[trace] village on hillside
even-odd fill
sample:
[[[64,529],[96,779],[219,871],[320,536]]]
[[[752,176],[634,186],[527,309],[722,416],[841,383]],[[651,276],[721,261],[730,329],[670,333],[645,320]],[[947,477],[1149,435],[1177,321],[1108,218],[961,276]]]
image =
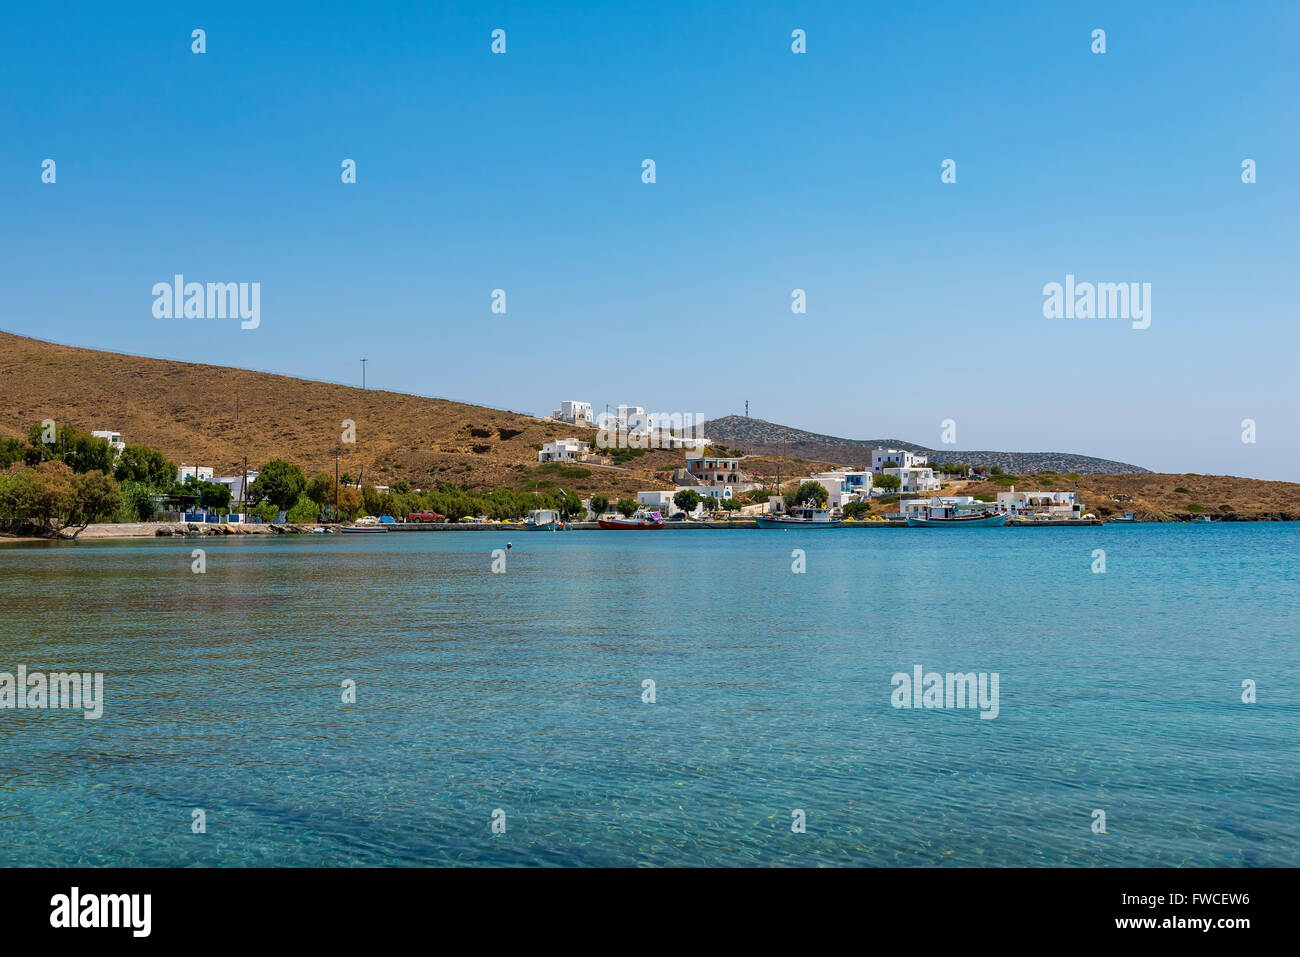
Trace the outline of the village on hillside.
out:
[[[590,402],[566,400],[540,423],[567,428],[536,447],[536,468],[552,479],[529,490],[477,489],[444,481],[426,489],[404,479],[380,484],[340,467],[307,476],[298,465],[282,459],[241,463],[223,474],[214,463],[173,462],[161,451],[127,441],[120,430],[34,424],[25,440],[0,438],[0,529],[11,534],[80,534],[90,526],[218,526],[238,532],[255,526],[375,526],[465,527],[544,522],[556,527],[618,527],[620,522],[677,524],[681,527],[769,527],[766,523],[812,517],[837,524],[908,525],[931,519],[996,516],[999,523],[1029,525],[1090,524],[1167,518],[1150,511],[1143,515],[1134,496],[1115,494],[1091,511],[1079,487],[1090,477],[1046,471],[1022,477],[954,462],[932,463],[924,453],[880,446],[854,466],[809,467],[801,460],[773,459],[724,448],[702,433],[700,416],[650,413],[640,406],[620,405],[596,415]],[[671,453],[676,464],[659,467],[660,485],[585,496],[565,487],[599,469],[633,476],[627,465],[652,450]],[[1207,513],[1204,506],[1189,501],[1174,521],[1236,518],[1231,504]],[[129,534],[126,528],[105,528],[87,536]]]

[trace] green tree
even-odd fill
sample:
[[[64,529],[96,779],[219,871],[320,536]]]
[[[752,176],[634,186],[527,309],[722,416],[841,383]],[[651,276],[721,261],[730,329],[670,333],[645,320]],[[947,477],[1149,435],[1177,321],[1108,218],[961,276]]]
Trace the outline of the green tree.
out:
[[[608,510],[610,502],[608,496],[601,494],[591,496],[590,503],[592,512],[598,517],[602,515]]]
[[[120,520],[126,522],[146,522],[152,520],[156,512],[155,490],[142,482],[127,481],[119,484],[122,497],[122,504],[118,513]]]
[[[17,474],[19,482],[15,492],[17,509],[22,517],[30,518],[46,529],[53,530],[63,523],[73,508],[72,470],[61,461],[45,461],[33,468],[25,469]]]
[[[265,464],[249,490],[249,500],[253,503],[269,502],[280,510],[287,510],[295,504],[306,486],[306,481],[299,467],[281,459],[275,459]]]
[[[72,498],[66,519],[67,524],[78,524],[84,526],[98,519],[111,516],[122,505],[122,497],[117,484],[111,475],[96,470],[74,475],[72,479]]]
[[[684,488],[677,491],[673,497],[673,502],[676,507],[682,511],[688,513],[692,513],[701,502],[702,498],[700,494],[692,488]]]
[[[247,514],[260,520],[265,523],[272,522],[278,517],[279,509],[274,504],[264,501],[259,503],[251,505],[247,508]]]
[[[817,507],[824,507],[829,498],[829,493],[822,483],[809,480],[804,482],[795,490],[785,494],[785,503],[788,508],[799,507],[813,501]]]
[[[628,518],[635,514],[639,507],[635,499],[631,498],[623,498],[618,501],[616,507],[619,513]]]
[[[304,494],[293,507],[287,511],[286,521],[293,523],[315,522],[319,515],[319,505],[313,500]]]
[[[898,490],[901,486],[901,479],[896,475],[881,474],[873,478],[873,486],[892,492]]]
[[[355,518],[361,513],[362,503],[362,498],[360,490],[350,487],[339,489],[339,510],[349,518]]]
[[[122,505],[122,496],[112,477],[98,470],[84,473],[74,473],[66,463],[59,461],[47,461],[0,477],[0,512],[16,518],[25,518],[50,531],[73,524],[85,525],[98,518],[111,516]]]
[[[134,444],[125,446],[113,469],[114,476],[119,483],[134,482],[143,484],[151,488],[160,490],[168,488],[175,480],[177,473],[177,466],[159,451],[141,444]]]
[[[95,437],[66,424],[56,429],[51,443],[44,443],[45,431],[41,423],[31,426],[28,439],[29,445],[25,458],[29,465],[37,465],[46,461],[61,461],[68,465],[74,473],[97,471],[107,474],[113,472],[115,451],[105,439]]]
[[[304,491],[308,498],[320,508],[332,503],[334,499],[334,477],[322,471],[316,474],[306,486]]]
[[[204,482],[197,483],[200,504],[204,510],[218,514],[222,514],[228,510],[232,497],[230,488],[222,483]]]
[[[0,475],[0,516],[11,518],[32,518],[35,484],[35,480],[32,468],[23,468],[13,472]]]
[[[21,439],[13,438],[0,438],[0,469],[7,469],[23,459],[27,446]]]

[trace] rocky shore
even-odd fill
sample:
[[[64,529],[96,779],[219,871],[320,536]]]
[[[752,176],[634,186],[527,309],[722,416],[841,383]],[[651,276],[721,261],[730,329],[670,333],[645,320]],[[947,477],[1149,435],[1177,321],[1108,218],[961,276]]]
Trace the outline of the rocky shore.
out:
[[[192,537],[236,535],[310,534],[315,526],[302,524],[246,524],[174,523],[158,526],[153,534],[157,537]],[[98,537],[115,537],[113,536],[94,536]]]

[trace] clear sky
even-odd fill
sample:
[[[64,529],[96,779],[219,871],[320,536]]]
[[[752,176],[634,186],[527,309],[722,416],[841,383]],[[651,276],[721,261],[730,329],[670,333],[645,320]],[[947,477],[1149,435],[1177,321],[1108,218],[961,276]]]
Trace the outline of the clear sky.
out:
[[[1157,469],[1300,480],[1297,141],[1300,4],[1270,3],[745,3],[739,2],[370,4],[9,5],[0,39],[1,329],[63,343],[359,384],[363,355],[369,385],[545,414],[565,398],[718,415],[741,413],[855,439],[888,436],[939,446],[942,420],[956,420],[958,449],[1055,450],[1105,456]],[[198,282],[261,282],[260,327],[243,331],[236,320],[154,318],[152,287],[178,273]],[[1151,327],[1137,331],[1124,319],[1045,319],[1043,287],[1070,274],[1080,281],[1151,283]],[[794,288],[807,290],[807,314],[791,313]],[[341,162],[356,160],[357,183],[341,183]],[[191,53],[193,29],[205,29],[207,53]],[[806,30],[807,53],[791,52],[793,29]],[[956,160],[957,183],[941,183],[943,160]],[[495,28],[506,30],[506,54],[490,52]],[[1257,442],[1242,443],[1242,419],[1256,421]],[[40,182],[44,159],[56,160],[56,183]],[[496,288],[506,290],[506,315],[490,311]],[[1257,183],[1241,182],[1245,158],[1256,160]],[[642,183],[644,158],[655,160],[657,183]],[[1091,52],[1096,28],[1106,30],[1106,53]]]

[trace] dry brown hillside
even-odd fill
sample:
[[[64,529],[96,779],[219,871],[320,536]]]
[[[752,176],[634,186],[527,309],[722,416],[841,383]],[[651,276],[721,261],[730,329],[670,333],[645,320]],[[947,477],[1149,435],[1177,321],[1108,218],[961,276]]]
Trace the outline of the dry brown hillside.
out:
[[[336,449],[342,450],[341,469],[378,485],[402,479],[424,489],[447,481],[477,489],[535,487],[530,483],[549,482],[580,493],[632,493],[640,489],[671,487],[665,479],[683,460],[682,452],[649,451],[625,469],[586,464],[589,477],[539,473],[535,454],[543,441],[574,435],[585,439],[593,432],[525,415],[432,398],[331,384],[233,368],[136,357],[58,345],[0,332],[0,435],[23,436],[33,423],[49,418],[85,430],[118,429],[127,443],[142,443],[159,449],[176,461],[215,467],[218,474],[236,474],[246,454],[251,468],[277,456],[295,462],[308,474],[333,469]],[[356,444],[340,444],[344,419],[355,421]]]
[[[58,345],[0,332],[0,435],[23,436],[33,423],[49,418],[85,429],[119,429],[125,441],[159,448],[175,461],[214,467],[219,474],[236,474],[246,454],[251,468],[277,456],[299,464],[307,474],[333,469],[335,450],[342,450],[341,469],[379,485],[403,479],[422,489],[449,482],[477,490],[502,487],[518,490],[557,485],[582,494],[631,494],[639,490],[671,487],[670,474],[684,460],[681,452],[649,451],[623,469],[589,462],[579,467],[590,474],[558,474],[536,462],[536,451],[545,440],[573,435],[586,439],[592,432],[526,415],[426,397],[331,384],[232,368],[136,357]],[[1146,519],[1186,519],[1201,514],[1241,518],[1300,518],[1300,485],[1220,476],[1144,474],[1079,476],[1086,507],[1100,515],[1134,512]],[[833,464],[760,455],[747,457],[743,468],[770,484],[778,471],[784,486]],[[994,494],[1000,487],[988,482],[945,487],[944,494]],[[340,444],[344,419],[356,423],[356,444]],[[1074,482],[1059,474],[1051,487],[1070,489]],[[1021,487],[1040,487],[1026,476]]]

